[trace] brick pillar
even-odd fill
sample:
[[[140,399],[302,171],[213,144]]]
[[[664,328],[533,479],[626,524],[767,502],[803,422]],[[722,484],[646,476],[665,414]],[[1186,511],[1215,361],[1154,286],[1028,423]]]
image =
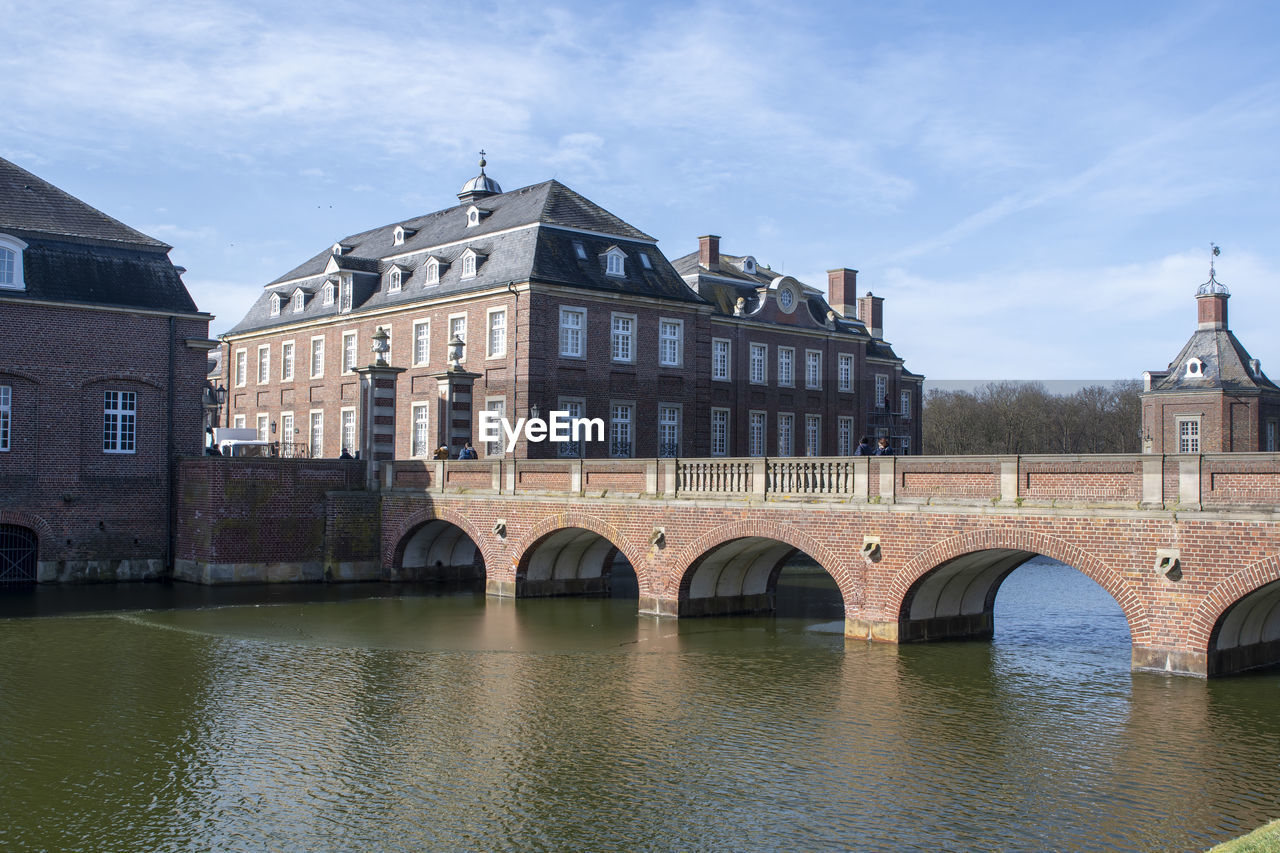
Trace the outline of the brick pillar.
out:
[[[406,368],[392,367],[372,365],[354,370],[360,376],[361,406],[359,414],[361,459],[366,461],[366,486],[370,489],[377,488],[377,482],[382,462],[394,460],[396,431],[395,419],[396,401],[396,387],[398,375],[405,372]]]
[[[457,458],[459,452],[467,441],[473,441],[473,385],[480,374],[469,372],[459,368],[452,368],[434,376],[438,383],[438,401],[436,423],[437,445],[449,446],[451,458]]]
[[[719,235],[706,235],[699,238],[699,265],[709,271],[719,271],[720,267]]]
[[[828,270],[828,300],[833,309],[846,318],[856,317],[857,297],[857,271],[845,268]]]
[[[857,299],[858,317],[863,323],[871,337],[878,339],[883,339],[883,298],[874,296],[869,290],[865,296]]]

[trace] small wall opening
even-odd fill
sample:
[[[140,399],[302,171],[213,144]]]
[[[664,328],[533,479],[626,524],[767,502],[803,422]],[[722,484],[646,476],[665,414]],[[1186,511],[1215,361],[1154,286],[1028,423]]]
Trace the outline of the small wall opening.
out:
[[[36,533],[28,528],[15,525],[0,524],[0,586],[33,584],[37,581],[38,539]]]
[[[437,584],[453,588],[464,589],[483,588],[486,575],[482,552],[460,527],[441,520],[433,520],[419,527],[407,536],[399,550],[400,558],[393,568],[395,579],[412,582]]]
[[[521,558],[516,571],[516,597],[581,596],[596,596],[622,598],[638,598],[638,581],[634,569],[619,549],[606,537],[585,528],[571,527],[551,533],[534,543]]]
[[[1208,648],[1207,675],[1212,676],[1233,674],[1249,670],[1280,665],[1280,581],[1273,581],[1247,594],[1224,612],[1215,626]]]

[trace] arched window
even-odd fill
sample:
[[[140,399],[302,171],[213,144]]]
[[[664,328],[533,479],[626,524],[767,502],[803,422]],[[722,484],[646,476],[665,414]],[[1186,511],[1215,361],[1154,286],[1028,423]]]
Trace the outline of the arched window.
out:
[[[28,246],[22,241],[7,235],[0,234],[0,288],[25,290],[25,285],[23,273],[23,251]]]

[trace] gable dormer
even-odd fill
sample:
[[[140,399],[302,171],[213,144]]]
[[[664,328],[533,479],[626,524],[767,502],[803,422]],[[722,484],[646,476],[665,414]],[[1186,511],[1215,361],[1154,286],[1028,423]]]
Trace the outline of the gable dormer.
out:
[[[340,242],[335,242],[331,248],[331,254],[334,256],[341,256],[349,253],[353,248],[352,246],[343,244]]]
[[[269,312],[271,317],[278,317],[281,309],[282,298],[279,293],[272,293],[269,298]]]
[[[481,252],[473,248],[468,247],[460,256],[462,267],[461,278],[465,279],[474,278],[479,268],[487,258],[487,254]]]
[[[618,246],[614,245],[608,248],[601,256],[604,261],[606,275],[614,277],[625,277],[625,263],[626,255]]]
[[[300,313],[304,310],[307,293],[303,288],[300,287],[295,289],[291,297],[292,309],[293,313]]]
[[[742,258],[741,263],[741,269],[744,274],[753,275],[757,273],[757,265],[754,257],[748,256]]]
[[[438,256],[429,256],[425,266],[425,284],[431,285],[438,284],[443,274],[448,270],[450,263],[446,260]]]
[[[335,296],[336,280],[331,278],[324,283],[322,290],[322,304],[325,306],[333,305],[335,301]]]
[[[403,245],[407,239],[417,233],[417,229],[409,228],[402,225],[397,225],[393,231],[393,245],[398,246]]]
[[[468,207],[466,214],[468,228],[478,226],[485,218],[491,214],[491,210],[473,204]]]
[[[392,264],[387,273],[388,287],[388,291],[392,293],[401,292],[403,282],[408,274],[408,270],[398,264]]]

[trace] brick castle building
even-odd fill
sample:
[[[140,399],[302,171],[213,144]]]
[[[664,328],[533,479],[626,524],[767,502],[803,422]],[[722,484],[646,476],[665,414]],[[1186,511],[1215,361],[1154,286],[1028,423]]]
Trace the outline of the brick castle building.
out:
[[[861,434],[892,435],[898,452],[919,452],[922,377],[908,372],[882,336],[882,299],[855,296],[856,271],[832,271],[829,295],[747,258],[719,254],[719,237],[703,237],[699,252],[669,263],[653,238],[554,180],[505,193],[485,172],[483,159],[480,174],[466,183],[453,207],[345,237],[269,284],[241,321],[223,337],[230,396],[226,424],[257,428],[262,439],[279,441],[284,454],[331,456],[360,447],[361,372],[379,329],[388,336],[387,362],[401,370],[379,428],[394,432],[394,456],[423,458],[445,443],[454,457],[465,440],[477,438],[476,410],[496,411],[511,420],[558,410],[605,422],[604,441],[517,444],[515,456],[653,457],[658,456],[838,455],[851,453]],[[480,455],[502,454],[501,444],[478,445]],[[463,342],[451,372],[449,342]]]
[[[1217,280],[1211,263],[1209,281],[1199,287],[1196,295],[1198,319],[1196,330],[1166,370],[1144,372],[1142,401],[1143,452],[1156,454],[1277,451],[1280,440],[1280,389],[1263,374],[1259,360],[1252,357],[1228,327],[1229,290]]]
[[[169,247],[117,221],[10,162],[0,159],[0,484],[0,582],[161,578],[171,563],[175,456],[202,451],[205,378],[210,315],[199,313],[168,256]]]

